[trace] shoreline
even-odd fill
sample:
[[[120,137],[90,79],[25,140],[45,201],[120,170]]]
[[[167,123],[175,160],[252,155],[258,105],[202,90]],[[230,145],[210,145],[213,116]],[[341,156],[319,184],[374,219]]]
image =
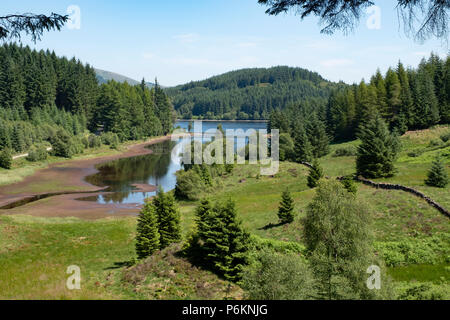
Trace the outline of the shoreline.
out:
[[[153,152],[147,147],[168,140],[173,136],[169,136],[153,138],[145,142],[140,142],[129,146],[122,152],[118,154],[79,160],[70,160],[62,162],[53,163],[46,167],[38,170],[33,174],[18,182],[0,187],[0,207],[4,207],[16,202],[53,193],[65,192],[63,194],[47,198],[41,201],[32,202],[23,206],[7,210],[0,210],[0,215],[17,214],[24,214],[50,217],[54,216],[61,217],[80,217],[90,219],[95,219],[109,216],[136,213],[136,205],[116,207],[112,205],[100,205],[93,203],[79,201],[75,202],[80,196],[80,192],[96,194],[100,191],[101,187],[93,185],[86,181],[86,177],[98,173],[97,166],[115,160],[150,154]]]

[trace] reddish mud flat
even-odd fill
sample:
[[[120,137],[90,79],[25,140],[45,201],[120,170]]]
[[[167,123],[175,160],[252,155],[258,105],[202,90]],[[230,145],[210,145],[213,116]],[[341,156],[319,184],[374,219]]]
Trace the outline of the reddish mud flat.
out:
[[[141,206],[134,204],[121,205],[111,204],[100,204],[93,202],[75,200],[83,197],[98,196],[103,188],[91,184],[85,181],[86,177],[98,172],[96,166],[113,160],[143,155],[153,153],[146,147],[171,139],[170,135],[162,138],[156,138],[147,142],[130,146],[125,152],[115,155],[83,160],[75,160],[52,164],[47,168],[39,170],[34,174],[17,183],[0,187],[0,207],[4,207],[18,201],[25,201],[30,198],[42,196],[54,193],[66,193],[64,194],[50,197],[8,210],[0,210],[0,214],[21,214],[46,217],[76,217],[86,219],[98,219],[112,216],[134,215],[140,210]],[[135,185],[136,189],[148,192],[155,191],[156,187],[148,185]]]

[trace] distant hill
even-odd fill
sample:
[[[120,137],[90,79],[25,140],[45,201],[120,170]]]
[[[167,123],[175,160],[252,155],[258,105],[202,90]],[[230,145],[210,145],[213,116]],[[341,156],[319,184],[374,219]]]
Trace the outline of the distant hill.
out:
[[[115,73],[103,70],[97,69],[95,69],[96,74],[98,80],[100,84],[107,83],[108,81],[113,80],[120,83],[127,82],[131,85],[135,85],[140,84],[140,81],[135,80],[125,76]],[[154,83],[148,82],[146,82],[147,86],[150,88],[154,87]]]
[[[267,119],[274,109],[283,109],[289,106],[303,104],[308,104],[314,107],[325,107],[332,89],[340,85],[329,81],[321,77],[318,73],[304,69],[282,66],[277,67],[245,69],[230,72],[201,81],[191,82],[187,84],[165,89],[166,93],[170,96],[180,118],[188,119],[194,117],[202,117],[206,119],[215,119],[232,120],[236,119],[245,120],[251,119],[255,120]]]

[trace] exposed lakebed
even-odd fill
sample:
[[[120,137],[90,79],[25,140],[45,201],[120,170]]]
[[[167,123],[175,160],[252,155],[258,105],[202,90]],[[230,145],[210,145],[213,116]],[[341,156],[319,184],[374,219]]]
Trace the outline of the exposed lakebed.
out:
[[[101,188],[108,187],[107,192],[94,196],[81,198],[78,200],[89,201],[94,201],[101,204],[143,204],[146,199],[155,195],[157,187],[161,186],[166,192],[174,189],[176,185],[176,172],[182,169],[181,160],[179,156],[172,156],[172,154],[179,154],[180,150],[172,152],[174,148],[180,148],[180,144],[170,141],[166,141],[150,146],[152,153],[147,155],[121,159],[112,161],[98,166],[97,169],[99,172],[86,178],[86,181]],[[231,122],[209,121],[207,122],[202,122],[202,133],[216,129],[220,123],[224,130],[232,129],[234,130],[241,129],[245,131],[252,129],[258,130],[263,129],[267,129],[267,123],[263,122]],[[187,130],[189,126],[189,121],[178,121],[174,126]]]

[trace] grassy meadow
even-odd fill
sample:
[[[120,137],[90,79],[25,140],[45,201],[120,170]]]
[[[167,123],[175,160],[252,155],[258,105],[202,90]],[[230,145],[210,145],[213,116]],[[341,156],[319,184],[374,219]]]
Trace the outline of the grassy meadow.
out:
[[[16,215],[12,216],[0,216],[0,299],[205,299],[242,298],[242,291],[235,285],[231,286],[210,272],[196,268],[179,255],[181,245],[171,247],[132,268],[127,268],[127,263],[135,257],[134,246],[136,217],[111,218],[94,221],[75,219],[41,218]],[[450,299],[450,228],[449,219],[420,199],[401,191],[380,190],[359,184],[357,197],[371,208],[376,250],[385,260],[400,297],[408,298],[408,287],[412,284],[428,286],[433,290],[444,292],[444,297]],[[243,224],[251,233],[264,238],[302,243],[302,219],[315,192],[307,187],[306,182],[309,169],[299,164],[283,162],[277,175],[273,177],[260,176],[258,166],[238,165],[233,173],[217,181],[214,192],[208,195],[215,200],[234,199]],[[436,154],[441,154],[450,175],[450,145],[440,140],[440,136],[450,131],[450,127],[441,126],[429,130],[410,132],[402,137],[403,149],[397,161],[398,174],[391,178],[378,180],[415,187],[446,207],[450,208],[450,185],[443,189],[429,187],[424,184],[427,171]],[[331,145],[331,154],[320,160],[327,178],[331,179],[354,172],[355,156],[334,157],[335,150],[358,145],[357,141],[347,143]],[[287,187],[295,199],[297,219],[290,225],[278,226],[277,211],[282,192]],[[183,233],[186,237],[193,227],[196,202],[180,202]],[[81,266],[82,278],[82,290],[68,291],[64,285],[67,278],[66,270],[69,265]],[[9,181],[0,170],[0,184]],[[31,170],[24,166],[12,170]]]

